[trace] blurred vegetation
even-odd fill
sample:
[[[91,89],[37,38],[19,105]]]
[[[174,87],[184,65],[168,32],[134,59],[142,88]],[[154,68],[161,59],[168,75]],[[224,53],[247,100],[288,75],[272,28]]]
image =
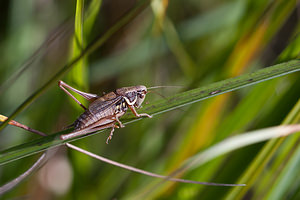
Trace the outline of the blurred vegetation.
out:
[[[178,93],[279,63],[298,58],[300,45],[299,31],[298,4],[295,0],[276,0],[272,1],[260,0],[233,0],[229,1],[215,0],[193,0],[181,1],[177,0],[129,1],[116,0],[112,1],[58,1],[44,0],[19,1],[1,1],[0,48],[1,55],[0,74],[0,112],[7,116],[11,115],[19,106],[35,92],[52,79],[50,86],[44,89],[29,106],[17,115],[16,120],[48,134],[56,132],[71,124],[82,112],[81,108],[76,104],[54,84],[60,77],[74,87],[88,92],[101,94],[124,86],[141,85],[151,86],[162,85],[180,85],[184,88],[164,88],[156,91],[167,97]],[[47,165],[5,196],[7,198],[24,197],[50,199],[114,199],[224,199],[299,199],[300,176],[297,167],[299,160],[299,135],[250,146],[220,157],[187,173],[183,174],[183,178],[201,181],[229,183],[246,183],[248,187],[216,187],[167,182],[156,187],[152,187],[159,181],[153,178],[131,172],[106,164],[74,151],[61,146]],[[117,130],[109,145],[105,144],[108,131],[74,142],[78,146],[108,158],[156,173],[167,174],[181,165],[184,160],[228,137],[251,130],[282,124],[299,123],[299,108],[300,81],[299,72],[290,75],[264,82],[241,90],[220,95],[216,97],[156,116],[152,119],[144,119]],[[0,146],[1,150],[33,140],[39,136],[8,126],[0,132]],[[0,184],[5,183],[24,171],[37,159],[38,154],[0,166]],[[79,55],[83,55],[81,59],[73,65],[71,70],[56,77],[58,72]],[[139,3],[143,5],[127,23],[123,17]],[[149,105],[161,97],[153,93],[149,93],[146,100]],[[109,30],[118,23],[127,25],[115,27],[116,34]],[[100,44],[96,38],[106,36]],[[93,51],[83,51],[92,46]]]

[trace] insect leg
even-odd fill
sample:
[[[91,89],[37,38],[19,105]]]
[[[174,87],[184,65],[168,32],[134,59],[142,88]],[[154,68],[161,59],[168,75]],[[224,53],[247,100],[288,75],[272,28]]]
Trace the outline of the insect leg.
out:
[[[83,97],[88,100],[91,101],[92,101],[99,97],[96,94],[86,93],[78,90],[72,87],[60,80],[58,83],[59,87],[74,100],[85,110],[86,110],[86,107],[70,93],[66,88],[67,88],[75,92]]]
[[[110,134],[107,139],[106,142],[107,145],[112,138],[114,132],[114,128],[117,127],[117,128],[119,127],[115,125],[113,126],[112,127]]]
[[[144,113],[138,114],[134,107],[135,106],[129,105],[128,106],[133,113],[136,117],[145,117],[152,118],[152,116],[146,113]]]
[[[106,125],[97,126],[97,125],[90,127],[80,130],[66,134],[60,136],[61,141],[62,140],[65,140],[73,138],[80,136],[85,135],[89,133],[101,130],[107,128],[115,127],[115,122],[111,122],[113,123],[104,124]]]
[[[121,128],[124,128],[126,126],[122,124],[124,123],[121,122],[117,116],[111,118],[116,121],[117,121]]]

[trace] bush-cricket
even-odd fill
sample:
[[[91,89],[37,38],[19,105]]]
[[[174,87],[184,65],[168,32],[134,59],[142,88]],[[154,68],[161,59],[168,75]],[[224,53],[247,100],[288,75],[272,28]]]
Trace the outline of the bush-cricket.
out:
[[[128,87],[124,87],[108,93],[103,96],[99,96],[95,94],[87,93],[78,90],[70,86],[62,81],[59,81],[58,86],[64,91],[78,103],[86,112],[82,113],[72,125],[70,125],[74,127],[74,131],[68,134],[61,135],[61,139],[64,140],[87,134],[93,132],[103,129],[107,128],[111,128],[111,132],[106,141],[107,144],[112,138],[113,134],[115,128],[124,127],[123,123],[118,119],[123,116],[129,108],[136,117],[147,117],[151,118],[152,116],[148,114],[144,113],[138,114],[135,108],[139,108],[143,102],[147,93],[147,88],[143,85]],[[92,103],[87,108],[74,97],[66,88],[67,88],[80,95]],[[116,125],[118,122],[119,126]]]

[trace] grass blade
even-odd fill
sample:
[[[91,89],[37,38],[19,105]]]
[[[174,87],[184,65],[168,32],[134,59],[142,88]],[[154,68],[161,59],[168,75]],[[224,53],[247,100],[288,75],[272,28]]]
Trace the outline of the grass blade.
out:
[[[145,112],[150,114],[155,115],[200,101],[208,98],[251,85],[274,78],[298,71],[300,70],[300,60],[294,60],[288,62],[275,65],[274,66],[259,70],[255,72],[246,74],[233,78],[228,79],[221,81],[202,87],[185,92],[180,93],[162,100],[157,101],[150,105],[146,105],[140,112]],[[11,161],[17,159],[42,151],[48,148],[63,144],[63,143],[73,141],[79,138],[74,138],[70,140],[64,141],[60,140],[59,137],[62,134],[66,133],[68,131],[63,131],[46,137],[29,142],[0,152],[0,165]],[[131,123],[137,120],[132,114],[127,113],[125,117],[121,119],[125,123]]]

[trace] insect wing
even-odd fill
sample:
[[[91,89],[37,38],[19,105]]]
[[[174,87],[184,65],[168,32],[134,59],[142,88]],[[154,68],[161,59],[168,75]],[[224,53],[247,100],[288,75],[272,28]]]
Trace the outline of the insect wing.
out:
[[[97,99],[93,102],[91,103],[89,107],[89,111],[94,114],[101,113],[105,113],[106,111],[114,109],[117,103],[121,101],[123,97],[121,96],[115,95],[114,97],[113,95],[109,96],[110,93],[106,95]]]

